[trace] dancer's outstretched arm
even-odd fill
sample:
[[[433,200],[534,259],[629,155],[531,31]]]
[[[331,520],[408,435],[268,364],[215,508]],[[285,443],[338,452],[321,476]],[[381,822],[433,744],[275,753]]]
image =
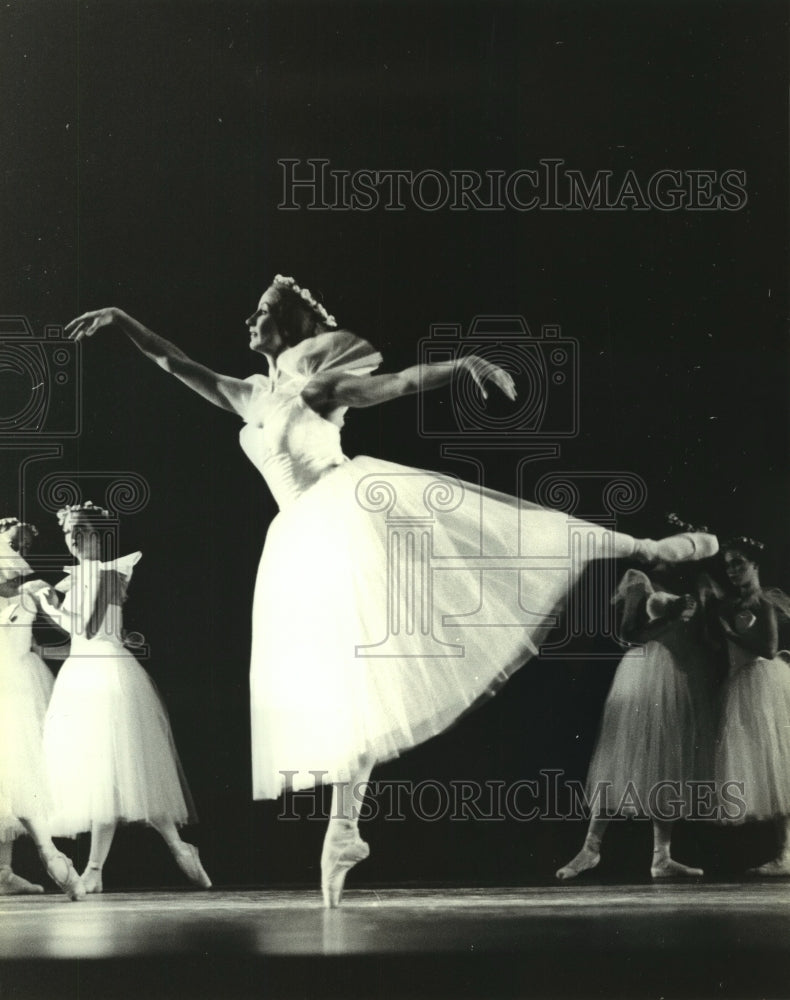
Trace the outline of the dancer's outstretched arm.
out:
[[[252,385],[243,380],[219,374],[191,359],[173,343],[154,333],[132,317],[117,308],[111,307],[86,313],[71,321],[65,328],[68,336],[76,341],[93,335],[102,329],[113,327],[120,329],[144,355],[166,371],[172,374],[191,389],[216,406],[235,413],[242,413],[253,391]]]
[[[450,361],[416,365],[397,373],[372,376],[367,378],[330,371],[313,375],[301,394],[311,407],[319,412],[338,407],[368,407],[404,396],[442,387],[448,384],[457,373],[467,373],[478,386],[484,399],[488,397],[488,385],[494,385],[513,401],[516,397],[515,386],[512,377],[502,369],[478,356],[472,355]]]

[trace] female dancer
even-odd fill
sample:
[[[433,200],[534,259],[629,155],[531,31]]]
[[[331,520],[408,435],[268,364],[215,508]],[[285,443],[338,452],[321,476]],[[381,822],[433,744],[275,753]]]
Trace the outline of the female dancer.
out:
[[[566,516],[480,487],[361,456],[349,462],[341,451],[340,431],[347,408],[372,406],[398,397],[447,385],[456,374],[471,377],[485,397],[489,384],[515,399],[514,382],[505,371],[477,356],[411,367],[395,374],[371,375],[383,359],[367,342],[341,329],[307,290],[278,274],[247,321],[250,349],[267,357],[270,373],[241,380],[212,372],[117,308],[87,313],[67,325],[75,340],[117,326],[149,358],[213,404],[242,416],[241,446],[269,484],[281,511],[269,528],[256,585],[253,612],[251,695],[254,797],[275,799],[285,788],[305,789],[320,781],[333,784],[333,805],[321,859],[324,904],[338,906],[347,870],[369,855],[368,846],[359,838],[353,791],[364,788],[373,766],[444,730],[485,693],[498,686],[531,656],[568,589],[584,568],[585,560],[571,561]],[[715,552],[715,537],[683,535],[653,543],[586,525],[583,532],[592,556],[697,559]],[[533,568],[487,573],[479,567],[481,556],[512,556],[514,551],[534,558]],[[400,564],[398,524],[408,536],[408,523],[426,525],[404,548]],[[441,557],[442,570],[433,573],[426,560]],[[431,547],[419,547],[431,532]]]
[[[740,537],[728,541],[722,548],[730,592],[711,606],[713,629],[726,650],[728,670],[715,763],[717,785],[721,790],[726,782],[743,782],[744,813],[731,821],[778,819],[782,822],[782,845],[776,858],[752,870],[756,874],[771,876],[790,876],[790,670],[786,660],[778,656],[777,608],[786,615],[790,601],[781,591],[761,588],[759,573],[762,544],[752,539]]]
[[[160,833],[184,874],[200,889],[212,885],[200,863],[197,847],[182,841],[175,827],[194,819],[191,797],[182,773],[165,708],[146,672],[122,643],[122,606],[139,552],[108,562],[102,562],[102,526],[109,514],[90,502],[61,509],[58,516],[68,548],[78,561],[57,589],[67,594],[60,608],[44,596],[40,599],[46,613],[71,635],[71,650],[58,675],[43,728],[45,755],[55,802],[55,828],[58,835],[71,836],[91,830],[90,858],[83,879],[87,893],[102,893],[102,871],[118,822],[147,822]]]
[[[34,527],[9,516],[0,520],[0,895],[42,893],[43,888],[16,875],[11,866],[14,839],[23,831],[30,834],[49,875],[69,898],[76,901],[84,898],[85,890],[70,861],[53,844],[49,828],[50,801],[41,746],[44,720],[54,681],[51,672],[32,649],[32,627],[37,611],[36,603],[49,588],[42,580],[23,580],[33,572],[23,556],[37,532]]]
[[[625,803],[632,814],[652,817],[654,848],[650,872],[653,878],[701,876],[704,871],[675,862],[670,853],[672,830],[679,806],[690,813],[689,781],[711,779],[710,751],[715,735],[714,706],[714,669],[704,641],[698,598],[691,595],[676,596],[660,588],[658,566],[652,575],[656,585],[641,571],[627,571],[613,600],[621,607],[621,636],[631,642],[645,644],[628,651],[618,666],[605,706],[600,730],[587,777],[587,793],[595,809],[582,850],[555,875],[565,881],[599,865],[601,842],[609,822],[606,813]],[[598,796],[605,794],[604,809]]]

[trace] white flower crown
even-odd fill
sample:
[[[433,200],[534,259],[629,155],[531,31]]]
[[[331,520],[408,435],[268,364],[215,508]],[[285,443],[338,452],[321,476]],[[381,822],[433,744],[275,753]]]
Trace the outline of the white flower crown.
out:
[[[15,517],[7,517],[5,518],[0,518],[0,533],[7,531],[16,526],[26,528],[31,532],[34,537],[38,536],[38,531],[34,525],[21,521]]]
[[[62,529],[68,519],[78,513],[85,511],[102,518],[109,518],[111,513],[107,510],[99,507],[91,501],[86,501],[80,504],[68,505],[58,510],[56,515],[59,524]]]
[[[271,285],[277,289],[286,289],[299,296],[302,300],[319,318],[324,325],[330,328],[337,328],[337,323],[334,316],[330,315],[321,303],[316,300],[308,289],[300,287],[293,277],[276,274]]]

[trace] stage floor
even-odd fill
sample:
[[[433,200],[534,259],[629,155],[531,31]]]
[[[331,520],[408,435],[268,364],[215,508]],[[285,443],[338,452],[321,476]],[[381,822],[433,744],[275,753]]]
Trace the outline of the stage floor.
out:
[[[417,997],[421,996],[540,997],[790,997],[790,883],[773,881],[742,884],[657,884],[622,886],[578,883],[537,888],[365,888],[348,890],[341,910],[324,911],[317,891],[301,889],[107,893],[74,905],[58,895],[0,898],[0,994],[6,998],[161,997]]]

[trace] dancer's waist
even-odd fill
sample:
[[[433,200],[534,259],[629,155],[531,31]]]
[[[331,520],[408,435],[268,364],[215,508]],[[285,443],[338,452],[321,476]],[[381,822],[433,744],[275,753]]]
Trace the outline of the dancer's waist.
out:
[[[294,462],[287,454],[278,454],[267,458],[262,467],[261,471],[280,509],[286,509],[306,494],[329,474],[349,460],[343,455],[335,456],[326,462],[313,465],[306,465]]]

